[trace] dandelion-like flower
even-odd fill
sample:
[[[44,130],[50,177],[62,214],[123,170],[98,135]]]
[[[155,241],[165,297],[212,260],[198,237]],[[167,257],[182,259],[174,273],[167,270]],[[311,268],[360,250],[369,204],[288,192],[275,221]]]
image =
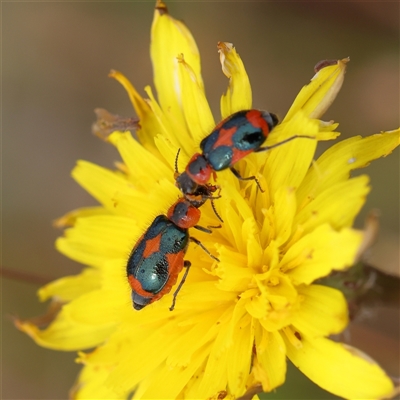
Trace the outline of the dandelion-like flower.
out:
[[[172,292],[138,312],[132,308],[131,291],[126,275],[127,260],[133,247],[157,215],[163,214],[182,195],[174,183],[174,166],[177,150],[181,148],[178,168],[182,172],[191,156],[198,151],[200,142],[216,125],[205,96],[197,47],[188,29],[169,15],[161,0],[156,7],[152,30],[151,53],[158,101],[149,87],[145,88],[148,99],[144,99],[121,73],[114,71],[109,74],[124,86],[139,118],[138,142],[126,131],[114,131],[105,138],[117,148],[123,160],[114,171],[80,160],[72,173],[76,181],[100,202],[99,207],[77,209],[58,220],[58,225],[69,227],[56,244],[59,251],[86,266],[79,275],[62,278],[41,288],[38,295],[42,301],[52,298],[61,308],[47,328],[41,329],[31,321],[17,321],[17,326],[42,346],[58,350],[79,351],[78,361],[84,365],[73,391],[73,398],[169,398],[207,399],[238,398],[254,388],[269,392],[285,382],[287,357],[309,378],[324,389],[344,398],[377,398],[390,394],[393,388],[392,382],[377,364],[359,351],[326,338],[344,330],[348,322],[347,306],[342,292],[313,282],[333,272],[350,267],[354,262],[363,239],[363,232],[350,228],[370,189],[366,175],[350,178],[350,172],[390,153],[399,143],[399,130],[374,135],[366,138],[354,137],[336,144],[314,161],[317,140],[297,139],[267,152],[249,155],[236,165],[242,176],[256,176],[264,191],[259,191],[254,181],[239,181],[229,170],[218,173],[221,198],[213,202],[224,223],[210,234],[196,231],[196,238],[220,260],[216,261],[192,243],[185,257],[193,264],[179,295],[175,310],[171,313]],[[302,89],[286,116],[268,137],[267,144],[273,144],[295,135],[313,136],[319,140],[334,139],[337,125],[319,120],[340,89],[348,59],[321,66],[309,84]],[[228,89],[221,99],[221,112],[223,119],[236,111],[252,108],[251,86],[241,59],[231,44],[218,43],[223,73],[230,79]],[[209,201],[201,209],[203,226],[219,225]]]

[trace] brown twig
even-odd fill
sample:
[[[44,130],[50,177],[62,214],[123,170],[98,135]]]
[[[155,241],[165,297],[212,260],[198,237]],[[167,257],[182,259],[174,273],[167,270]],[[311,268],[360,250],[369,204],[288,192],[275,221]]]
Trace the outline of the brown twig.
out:
[[[29,283],[37,285],[44,285],[50,282],[56,278],[51,278],[43,276],[22,271],[20,271],[1,266],[0,269],[0,275],[4,278],[13,280],[21,282]]]

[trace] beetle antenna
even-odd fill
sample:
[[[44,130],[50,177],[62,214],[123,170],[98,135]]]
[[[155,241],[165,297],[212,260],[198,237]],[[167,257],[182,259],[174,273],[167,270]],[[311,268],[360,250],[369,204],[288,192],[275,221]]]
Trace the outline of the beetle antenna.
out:
[[[180,173],[178,171],[178,160],[180,152],[180,147],[177,152],[177,154],[175,160],[175,172],[176,174]]]
[[[315,141],[316,137],[315,136],[299,135],[295,135],[293,136],[288,138],[278,143],[276,143],[270,146],[260,147],[260,148],[255,150],[254,152],[259,152],[266,151],[279,146],[297,138],[301,138],[314,139]]]

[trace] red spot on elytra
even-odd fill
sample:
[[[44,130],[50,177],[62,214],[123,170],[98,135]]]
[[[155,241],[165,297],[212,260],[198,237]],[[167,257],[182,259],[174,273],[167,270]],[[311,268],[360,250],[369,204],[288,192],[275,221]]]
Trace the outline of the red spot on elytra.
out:
[[[147,240],[146,243],[145,248],[143,252],[143,258],[147,258],[153,254],[159,251],[160,247],[161,235],[158,235],[152,239]]]
[[[262,116],[261,112],[258,110],[250,110],[246,115],[247,120],[255,127],[257,128],[261,128],[265,137],[268,135],[269,131],[269,127],[266,121]]]
[[[237,128],[236,126],[235,126],[228,129],[220,129],[217,141],[214,143],[213,148],[217,148],[221,146],[225,146],[232,147],[233,145],[232,137],[235,132],[236,132]]]
[[[243,158],[247,155],[253,152],[253,150],[250,150],[244,151],[234,148],[232,150],[233,154],[232,157],[231,164],[234,164]]]
[[[138,294],[144,297],[152,297],[153,295],[152,293],[148,292],[143,289],[141,284],[133,275],[129,275],[128,278],[129,283],[133,291],[134,291]]]

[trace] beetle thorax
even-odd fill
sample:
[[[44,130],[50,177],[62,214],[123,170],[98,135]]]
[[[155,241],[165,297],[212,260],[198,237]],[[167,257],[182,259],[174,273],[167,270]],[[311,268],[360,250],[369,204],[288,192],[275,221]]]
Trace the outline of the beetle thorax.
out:
[[[204,156],[198,153],[191,158],[186,168],[186,172],[192,180],[196,183],[200,185],[204,185],[210,180],[213,169]]]

